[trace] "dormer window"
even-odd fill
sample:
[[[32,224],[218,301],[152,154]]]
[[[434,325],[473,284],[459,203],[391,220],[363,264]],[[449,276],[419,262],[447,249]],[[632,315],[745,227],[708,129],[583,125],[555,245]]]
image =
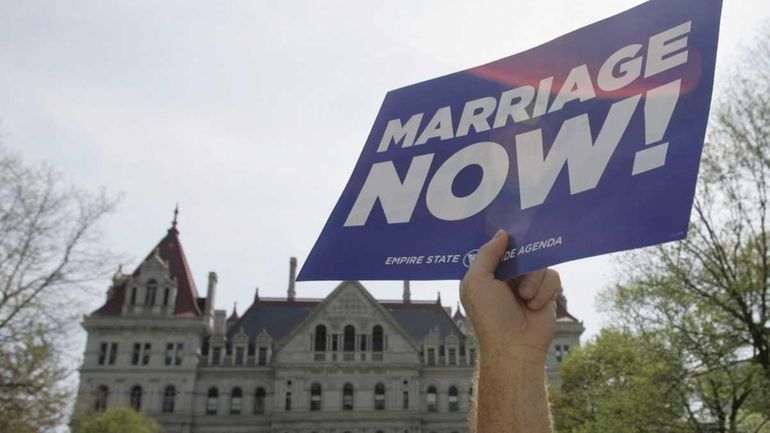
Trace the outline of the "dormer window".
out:
[[[164,290],[163,301],[163,306],[168,306],[169,302],[170,293],[170,289],[169,288],[165,288]]]
[[[148,281],[145,293],[144,306],[153,306],[155,303],[156,294],[157,290],[157,281],[153,280]]]

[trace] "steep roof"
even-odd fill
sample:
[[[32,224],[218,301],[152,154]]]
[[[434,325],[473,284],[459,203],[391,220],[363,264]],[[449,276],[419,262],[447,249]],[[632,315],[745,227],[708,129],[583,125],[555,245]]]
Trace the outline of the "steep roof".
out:
[[[419,345],[422,341],[434,328],[438,328],[441,337],[443,338],[451,334],[457,335],[461,342],[465,339],[464,334],[455,323],[441,304],[434,301],[413,301],[409,302],[395,301],[379,301],[383,305],[403,328],[406,329],[414,341]]]
[[[567,309],[567,302],[566,298],[563,293],[557,296],[556,303],[556,312],[557,320],[579,322],[577,318],[570,314]]]
[[[256,300],[229,329],[229,336],[238,332],[242,329],[251,342],[265,329],[273,339],[279,340],[285,337],[309,314],[314,307],[322,302],[318,299],[296,299],[292,301],[279,298],[261,298]]]
[[[175,222],[164,237],[151,251],[142,263],[149,261],[156,253],[168,267],[170,275],[177,283],[177,294],[174,314],[180,316],[201,316],[202,312],[198,305],[198,293],[184,252],[179,237]],[[113,294],[104,305],[91,314],[95,315],[116,315],[120,314],[128,284],[128,278],[114,288]],[[138,277],[141,270],[141,263],[132,274],[132,278]]]
[[[265,330],[276,340],[280,340],[285,337],[308,316],[315,307],[322,303],[323,299],[298,299],[291,301],[284,298],[259,298],[244,312],[240,319],[229,327],[228,338],[242,331],[248,336],[250,342],[255,341],[256,336]],[[438,327],[442,338],[454,333],[462,342],[465,336],[441,305],[434,301],[414,301],[405,303],[401,301],[377,301],[382,305],[401,327],[405,329],[415,344],[419,345],[432,329]]]

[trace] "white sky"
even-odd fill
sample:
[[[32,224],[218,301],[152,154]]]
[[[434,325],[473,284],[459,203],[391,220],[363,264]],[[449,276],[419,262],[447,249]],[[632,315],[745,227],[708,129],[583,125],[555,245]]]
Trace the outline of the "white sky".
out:
[[[50,160],[77,184],[125,194],[123,202],[105,226],[106,241],[115,251],[126,255],[131,270],[167,231],[176,201],[181,204],[180,232],[201,296],[205,296],[207,271],[219,273],[218,307],[230,310],[237,300],[240,313],[250,304],[256,285],[263,296],[285,296],[289,256],[297,256],[301,266],[350,175],[386,91],[498,59],[539,44],[640,3],[630,0],[454,1],[148,1],[69,1],[1,0],[0,5],[0,127],[5,145],[34,161]],[[594,295],[613,280],[607,256],[559,266],[572,314],[585,321],[590,336],[598,331],[602,321],[594,306]],[[716,86],[726,85],[726,73],[738,52],[770,18],[768,0],[725,0]],[[413,282],[413,299],[434,299],[439,289],[445,306],[457,304],[457,282]],[[377,298],[400,299],[401,282],[364,282]],[[336,287],[336,282],[298,283],[298,297],[322,297]],[[109,281],[105,280],[91,306],[98,306]]]

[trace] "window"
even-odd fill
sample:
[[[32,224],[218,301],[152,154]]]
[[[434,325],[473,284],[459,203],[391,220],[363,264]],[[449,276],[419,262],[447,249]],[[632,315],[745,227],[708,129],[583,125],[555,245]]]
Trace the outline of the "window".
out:
[[[322,403],[322,393],[321,384],[315,383],[311,386],[310,411],[320,411]]]
[[[164,362],[166,366],[172,365],[173,361],[174,353],[174,344],[172,343],[167,343],[166,348],[165,356],[165,360]]]
[[[138,365],[139,363],[140,358],[141,354],[141,343],[134,343],[132,354],[131,363],[133,365]]]
[[[143,391],[141,386],[136,385],[131,389],[130,396],[130,407],[137,411],[141,410]]]
[[[323,325],[317,325],[315,329],[314,343],[314,347],[315,351],[320,351],[318,352],[326,351],[326,338],[327,340],[326,327]]]
[[[169,288],[165,288],[164,290],[163,301],[163,306],[168,306],[170,294],[170,290]]]
[[[165,360],[164,362],[166,366],[172,365],[181,365],[182,360],[183,348],[183,343],[167,343],[166,347],[165,356]]]
[[[454,385],[449,388],[448,398],[449,410],[451,412],[455,412],[459,410],[458,390]]]
[[[118,343],[107,343],[105,342],[100,344],[100,347],[98,359],[98,364],[101,365],[109,364],[114,366],[116,359],[118,347]]]
[[[292,403],[292,394],[289,390],[285,395],[285,410],[287,411],[291,411]]]
[[[384,346],[383,329],[380,325],[376,325],[373,329],[372,338],[372,350],[375,352],[381,352],[384,350]]]
[[[353,410],[354,404],[354,392],[353,385],[347,382],[343,387],[343,393],[342,410]]]
[[[151,348],[151,343],[144,343],[143,351],[142,356],[142,365],[147,365],[149,364]]]
[[[378,383],[375,387],[374,406],[375,410],[385,410],[385,387],[382,383]]]
[[[556,354],[556,358],[558,362],[561,362],[567,355],[569,351],[569,345],[557,345],[555,346]]]
[[[267,364],[267,347],[259,347],[258,360],[258,365],[259,365],[263,366]]]
[[[242,391],[240,387],[237,387],[232,390],[231,394],[230,405],[230,414],[240,414],[242,405]]]
[[[165,388],[164,392],[162,404],[162,413],[173,413],[174,411],[176,391],[174,385],[169,385]]]
[[[236,348],[235,364],[238,365],[243,365],[244,363],[244,357],[245,351],[244,347],[241,346]]]
[[[157,281],[153,280],[148,281],[145,293],[144,304],[146,306],[152,306],[155,304],[155,300],[157,289]]]
[[[140,359],[142,365],[147,365],[149,364],[151,348],[151,343],[134,343],[131,360],[131,365],[139,365]]]
[[[337,334],[333,334],[332,337],[332,346],[331,350],[336,352],[337,350],[338,352],[338,336]]]
[[[409,409],[409,392],[407,391],[403,391],[402,402],[402,408],[405,409]]]
[[[427,390],[427,411],[437,411],[437,392],[435,386],[430,386]]]
[[[470,348],[469,351],[470,365],[475,365],[476,361],[476,351],[474,348]]]
[[[457,349],[455,348],[449,348],[448,351],[448,364],[451,365],[456,365],[457,357]]]
[[[107,401],[109,393],[108,387],[104,385],[101,385],[96,388],[94,403],[94,410],[98,412],[103,411],[107,408]]]
[[[100,344],[100,348],[99,352],[98,363],[100,365],[104,365],[106,361],[108,349],[108,343],[104,342]]]
[[[258,387],[255,392],[254,409],[254,414],[264,414],[265,410],[265,399],[266,393],[264,387]]]
[[[217,413],[218,407],[218,390],[215,386],[209,389],[208,393],[206,409],[206,414],[212,415]]]
[[[132,287],[130,302],[131,305],[135,305],[136,304],[137,292],[137,287]]]
[[[221,347],[214,347],[212,350],[212,365],[219,365],[221,361]]]
[[[347,352],[351,352],[355,350],[355,328],[351,325],[347,325],[344,329],[343,351]]]
[[[110,344],[110,349],[108,359],[108,364],[110,365],[114,365],[116,361],[116,359],[118,348],[118,343],[114,342]]]
[[[174,364],[178,366],[182,364],[183,355],[184,351],[184,344],[180,342],[181,343],[176,343],[176,347],[175,360]]]
[[[428,348],[427,351],[427,364],[430,365],[435,365],[436,363],[435,353],[435,349],[433,348]]]

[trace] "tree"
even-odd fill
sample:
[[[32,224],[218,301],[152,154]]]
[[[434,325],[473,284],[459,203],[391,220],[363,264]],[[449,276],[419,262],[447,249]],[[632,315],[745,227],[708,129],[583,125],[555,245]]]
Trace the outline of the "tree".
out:
[[[2,372],[2,393],[0,393],[0,432],[33,433],[61,424],[63,420],[63,409],[71,395],[60,383],[67,377],[67,370],[61,366],[56,351],[44,332],[39,330],[35,333],[26,335],[23,340],[9,347],[0,348],[0,372]]]
[[[689,431],[680,400],[681,390],[675,389],[681,385],[677,381],[682,368],[681,360],[662,345],[622,331],[604,330],[594,340],[572,352],[560,366],[561,388],[552,391],[552,399],[556,428],[559,433],[599,433],[616,432],[659,433]]]
[[[1,431],[43,431],[58,424],[67,402],[60,383],[66,376],[66,370],[61,367],[59,352],[80,311],[76,306],[90,281],[104,274],[110,255],[99,245],[97,225],[115,205],[115,200],[103,194],[94,195],[67,185],[60,174],[48,166],[29,164],[0,146],[0,348],[0,419],[15,423],[13,428]]]
[[[73,433],[160,433],[161,430],[159,424],[152,418],[140,412],[125,407],[120,409],[110,409],[103,412],[95,413],[79,421],[73,431]]]
[[[685,393],[682,400],[688,419],[697,431],[751,432],[746,420],[750,418],[757,432],[770,421],[770,266],[770,242],[768,206],[770,179],[770,33],[766,33],[758,41],[737,73],[733,74],[716,109],[704,155],[689,233],[687,239],[626,255],[620,261],[623,276],[615,286],[603,294],[603,303],[609,312],[640,336],[664,341],[669,350],[682,354],[684,369],[680,382]]]

